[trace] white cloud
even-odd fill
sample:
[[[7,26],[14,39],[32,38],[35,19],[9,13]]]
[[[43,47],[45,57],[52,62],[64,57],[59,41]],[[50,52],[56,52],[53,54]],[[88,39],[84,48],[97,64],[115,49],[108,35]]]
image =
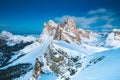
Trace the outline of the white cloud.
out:
[[[105,13],[107,10],[103,8],[101,8],[97,10],[91,10],[87,13],[90,14],[96,14],[101,13]]]
[[[65,15],[61,17],[57,17],[53,20],[60,22],[64,22],[67,18],[69,15]],[[70,15],[70,17],[71,17],[71,16]]]
[[[93,17],[89,18],[85,17],[81,17],[69,16],[75,21],[76,25],[78,25],[80,27],[85,28],[89,28],[90,26],[89,25],[93,23],[97,20],[97,17]],[[55,20],[61,22],[62,22],[67,19],[68,15],[67,15],[60,17],[56,17]]]
[[[96,10],[92,10],[88,11],[86,15],[84,16],[77,16],[79,17],[74,16],[70,16],[75,22],[77,26],[85,29],[98,28],[102,28],[102,29],[106,28],[104,29],[113,28],[115,27],[112,25],[113,21],[115,21],[115,18],[113,16],[116,14],[114,12],[107,10],[103,8]],[[67,17],[70,15],[65,15],[61,17],[57,17],[56,16],[55,21],[62,22],[67,19]],[[103,14],[98,14],[101,13]],[[90,26],[93,25],[95,26]]]
[[[91,18],[83,17],[76,17],[74,16],[72,17],[77,25],[83,28],[89,28],[91,24],[95,23],[97,19],[97,17],[89,17]]]
[[[90,10],[90,11],[88,11],[88,15],[91,15],[91,18],[92,16],[97,16],[99,20],[104,21],[106,22],[106,24],[111,24],[116,19],[113,17],[117,13],[114,12],[106,9],[102,8],[96,10]],[[91,14],[92,14],[92,15]]]

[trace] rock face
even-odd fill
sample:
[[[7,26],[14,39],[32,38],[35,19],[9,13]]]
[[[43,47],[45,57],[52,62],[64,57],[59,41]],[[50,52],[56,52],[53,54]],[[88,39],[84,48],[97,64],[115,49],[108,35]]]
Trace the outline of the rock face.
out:
[[[71,18],[68,17],[67,21],[62,24],[60,24],[58,29],[59,29],[57,33],[59,32],[60,34],[59,35],[61,36],[55,36],[57,37],[61,37],[58,39],[65,41],[69,43],[74,42],[78,43],[76,44],[81,44],[80,37],[78,34],[79,34],[77,28],[76,30],[76,26],[74,22]]]
[[[45,64],[41,61],[39,61],[39,57],[38,59],[37,57],[35,63],[33,73],[31,80],[37,79],[40,74],[42,74],[42,68],[44,65]]]
[[[81,59],[81,55],[78,53],[71,50],[67,48],[66,51],[59,47],[58,49],[55,44],[51,44],[51,46],[50,44],[47,50],[44,54],[44,58],[46,59],[46,63],[50,68],[53,72],[60,76],[62,77],[60,78],[69,79],[70,74],[71,76],[75,74],[77,71],[78,67],[81,67],[81,63],[77,61]]]

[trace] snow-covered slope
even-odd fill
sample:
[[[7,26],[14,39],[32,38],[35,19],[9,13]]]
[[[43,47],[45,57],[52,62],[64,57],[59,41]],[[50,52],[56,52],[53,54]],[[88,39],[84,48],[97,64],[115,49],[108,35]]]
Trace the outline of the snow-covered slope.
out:
[[[116,49],[115,49],[103,52],[97,53],[96,54],[89,57],[85,59],[85,60],[87,64],[88,65],[89,65],[87,68],[82,71],[77,73],[71,80],[120,80],[120,74],[119,76],[120,72],[120,48]],[[99,57],[103,57],[98,59],[100,61],[95,60],[97,58]],[[90,61],[94,60],[93,62]],[[90,62],[92,63],[87,63]]]

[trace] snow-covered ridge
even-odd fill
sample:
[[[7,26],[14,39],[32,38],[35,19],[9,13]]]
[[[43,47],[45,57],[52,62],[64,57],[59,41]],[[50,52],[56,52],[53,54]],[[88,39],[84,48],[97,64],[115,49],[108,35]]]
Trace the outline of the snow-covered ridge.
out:
[[[44,23],[44,26],[48,26],[46,25],[48,24],[53,27],[56,27],[57,25],[54,21],[50,20],[49,19],[48,23]]]
[[[9,38],[13,37],[13,36],[10,32],[6,31],[2,31],[0,34],[0,37]]]
[[[113,29],[113,32],[117,31],[120,32],[120,29]]]
[[[27,36],[15,35],[14,35],[11,33],[7,31],[2,31],[0,34],[0,38],[2,38],[6,40],[8,42],[6,43],[8,46],[12,46],[21,42],[22,41],[24,43],[33,41],[37,40],[35,39],[37,38],[32,35]]]
[[[108,35],[108,36],[105,41],[105,46],[112,47],[120,47],[120,29],[113,29],[113,31],[109,34]]]

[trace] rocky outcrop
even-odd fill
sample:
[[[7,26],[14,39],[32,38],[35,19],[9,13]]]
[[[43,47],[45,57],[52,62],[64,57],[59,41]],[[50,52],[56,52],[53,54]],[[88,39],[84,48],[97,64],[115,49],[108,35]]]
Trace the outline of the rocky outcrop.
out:
[[[33,72],[32,77],[31,76],[30,80],[36,80],[38,77],[39,76],[42,74],[43,74],[42,68],[44,65],[45,64],[41,61],[39,61],[39,58],[36,58],[36,59]]]
[[[61,40],[65,41],[69,43],[74,41],[75,42],[78,44],[81,44],[79,33],[77,29],[76,30],[76,26],[73,20],[73,18],[72,20],[69,16],[67,20],[68,21],[66,21],[63,23],[58,25],[55,36],[54,37],[55,40]]]
[[[81,56],[79,55],[75,55],[75,53],[69,52],[67,52],[61,48],[57,48],[54,44],[55,43],[51,43],[44,54],[44,58],[46,59],[46,63],[48,67],[49,65],[50,70],[57,74],[57,75],[61,76],[61,78],[65,79],[69,78],[69,75],[74,75],[77,71],[78,68],[81,67],[82,64],[77,61],[80,60]],[[70,53],[74,55],[75,56],[70,55]],[[66,74],[67,71],[68,74]]]

